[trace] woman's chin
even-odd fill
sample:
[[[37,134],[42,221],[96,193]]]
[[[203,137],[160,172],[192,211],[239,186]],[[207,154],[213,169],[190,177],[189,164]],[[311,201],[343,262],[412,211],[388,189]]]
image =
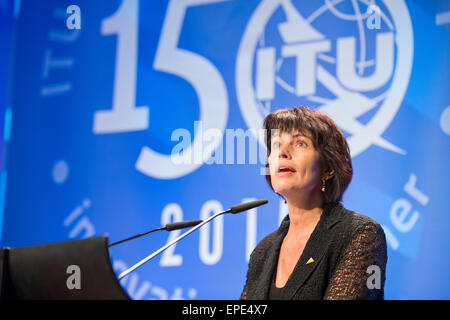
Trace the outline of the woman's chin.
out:
[[[284,198],[295,196],[298,192],[298,190],[296,190],[290,186],[280,186],[280,187],[275,189],[277,194],[281,195]]]

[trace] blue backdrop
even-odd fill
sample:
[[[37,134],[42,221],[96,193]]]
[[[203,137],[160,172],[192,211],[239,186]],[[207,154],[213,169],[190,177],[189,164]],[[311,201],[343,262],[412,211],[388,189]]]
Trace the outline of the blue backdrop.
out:
[[[3,136],[2,153],[6,151],[6,162],[2,169],[2,246],[23,246],[107,234],[112,242],[173,221],[203,219],[220,210],[250,199],[268,198],[270,204],[236,216],[221,216],[120,281],[133,299],[238,299],[245,281],[249,255],[258,241],[275,229],[287,211],[283,202],[270,190],[264,179],[265,149],[262,143],[261,125],[265,114],[280,108],[306,105],[326,112],[337,122],[349,140],[355,175],[344,197],[344,206],[374,218],[382,224],[388,241],[388,262],[385,294],[387,299],[450,299],[449,275],[450,219],[447,207],[450,152],[449,38],[450,2],[443,0],[353,0],[302,1],[298,0],[218,0],[10,1],[2,0],[0,7],[1,39],[1,90],[9,83],[9,97],[0,94]],[[110,249],[114,270],[119,273],[182,233],[179,231],[157,233]],[[73,10],[66,10],[72,4],[79,6]]]

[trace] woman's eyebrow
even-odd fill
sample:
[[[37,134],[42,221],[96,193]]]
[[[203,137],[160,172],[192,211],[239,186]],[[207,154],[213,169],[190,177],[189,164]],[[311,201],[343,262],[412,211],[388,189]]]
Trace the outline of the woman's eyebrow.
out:
[[[299,133],[294,135],[293,134],[293,138],[303,137],[306,138],[310,139],[311,138],[303,134]]]

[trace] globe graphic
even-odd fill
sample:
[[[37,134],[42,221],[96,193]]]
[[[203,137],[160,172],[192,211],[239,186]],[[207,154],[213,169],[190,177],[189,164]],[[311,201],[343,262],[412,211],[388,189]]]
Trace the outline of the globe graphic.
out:
[[[326,38],[334,42],[340,37],[339,31],[344,30],[344,36],[352,36],[356,39],[355,68],[354,72],[361,78],[372,73],[376,65],[375,53],[377,32],[394,32],[395,28],[387,11],[381,4],[374,1],[364,0],[353,1],[349,0],[325,0],[319,7],[307,10],[309,14],[303,18],[301,6],[303,1],[282,1],[278,9],[279,21],[267,24],[264,32],[260,37],[257,50],[270,46],[278,46],[289,45],[282,36],[275,40],[267,34],[275,34],[268,29],[276,29],[283,30],[277,26],[287,21],[291,26],[296,26],[297,30],[290,33],[303,34],[304,41],[313,41],[315,32],[321,34]],[[331,116],[339,125],[347,137],[355,134],[365,125],[355,119],[361,116],[366,122],[370,120],[370,111],[375,110],[383,101],[390,86],[386,85],[379,89],[367,92],[356,92],[345,87],[336,76],[337,61],[335,44],[329,52],[320,52],[317,56],[317,63],[318,67],[317,80],[320,83],[315,94],[301,97],[296,95],[295,80],[293,76],[295,69],[294,62],[278,54],[275,65],[275,84],[280,88],[273,100],[258,101],[259,111],[262,117],[275,110],[286,106],[305,105],[319,110]],[[382,28],[369,30],[367,21],[373,16],[374,12],[379,15],[379,24]]]
[[[404,0],[393,1],[383,0],[327,0],[319,1],[281,0],[262,0],[255,9],[246,26],[239,47],[235,65],[236,78],[235,85],[240,110],[248,127],[254,130],[261,130],[266,115],[274,110],[302,105],[317,109],[331,117],[342,130],[349,144],[352,157],[362,153],[372,145],[401,154],[407,153],[382,136],[394,119],[401,105],[410,80],[414,49],[413,33],[410,14]],[[265,142],[260,136],[254,135],[263,147]]]

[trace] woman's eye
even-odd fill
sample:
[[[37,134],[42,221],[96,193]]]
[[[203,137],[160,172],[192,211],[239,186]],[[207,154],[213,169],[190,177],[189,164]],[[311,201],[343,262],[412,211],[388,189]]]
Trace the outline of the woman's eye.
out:
[[[273,142],[272,144],[272,148],[278,149],[279,145],[279,142]]]
[[[298,141],[297,144],[297,146],[302,147],[307,146],[307,144],[306,143],[302,141]]]

